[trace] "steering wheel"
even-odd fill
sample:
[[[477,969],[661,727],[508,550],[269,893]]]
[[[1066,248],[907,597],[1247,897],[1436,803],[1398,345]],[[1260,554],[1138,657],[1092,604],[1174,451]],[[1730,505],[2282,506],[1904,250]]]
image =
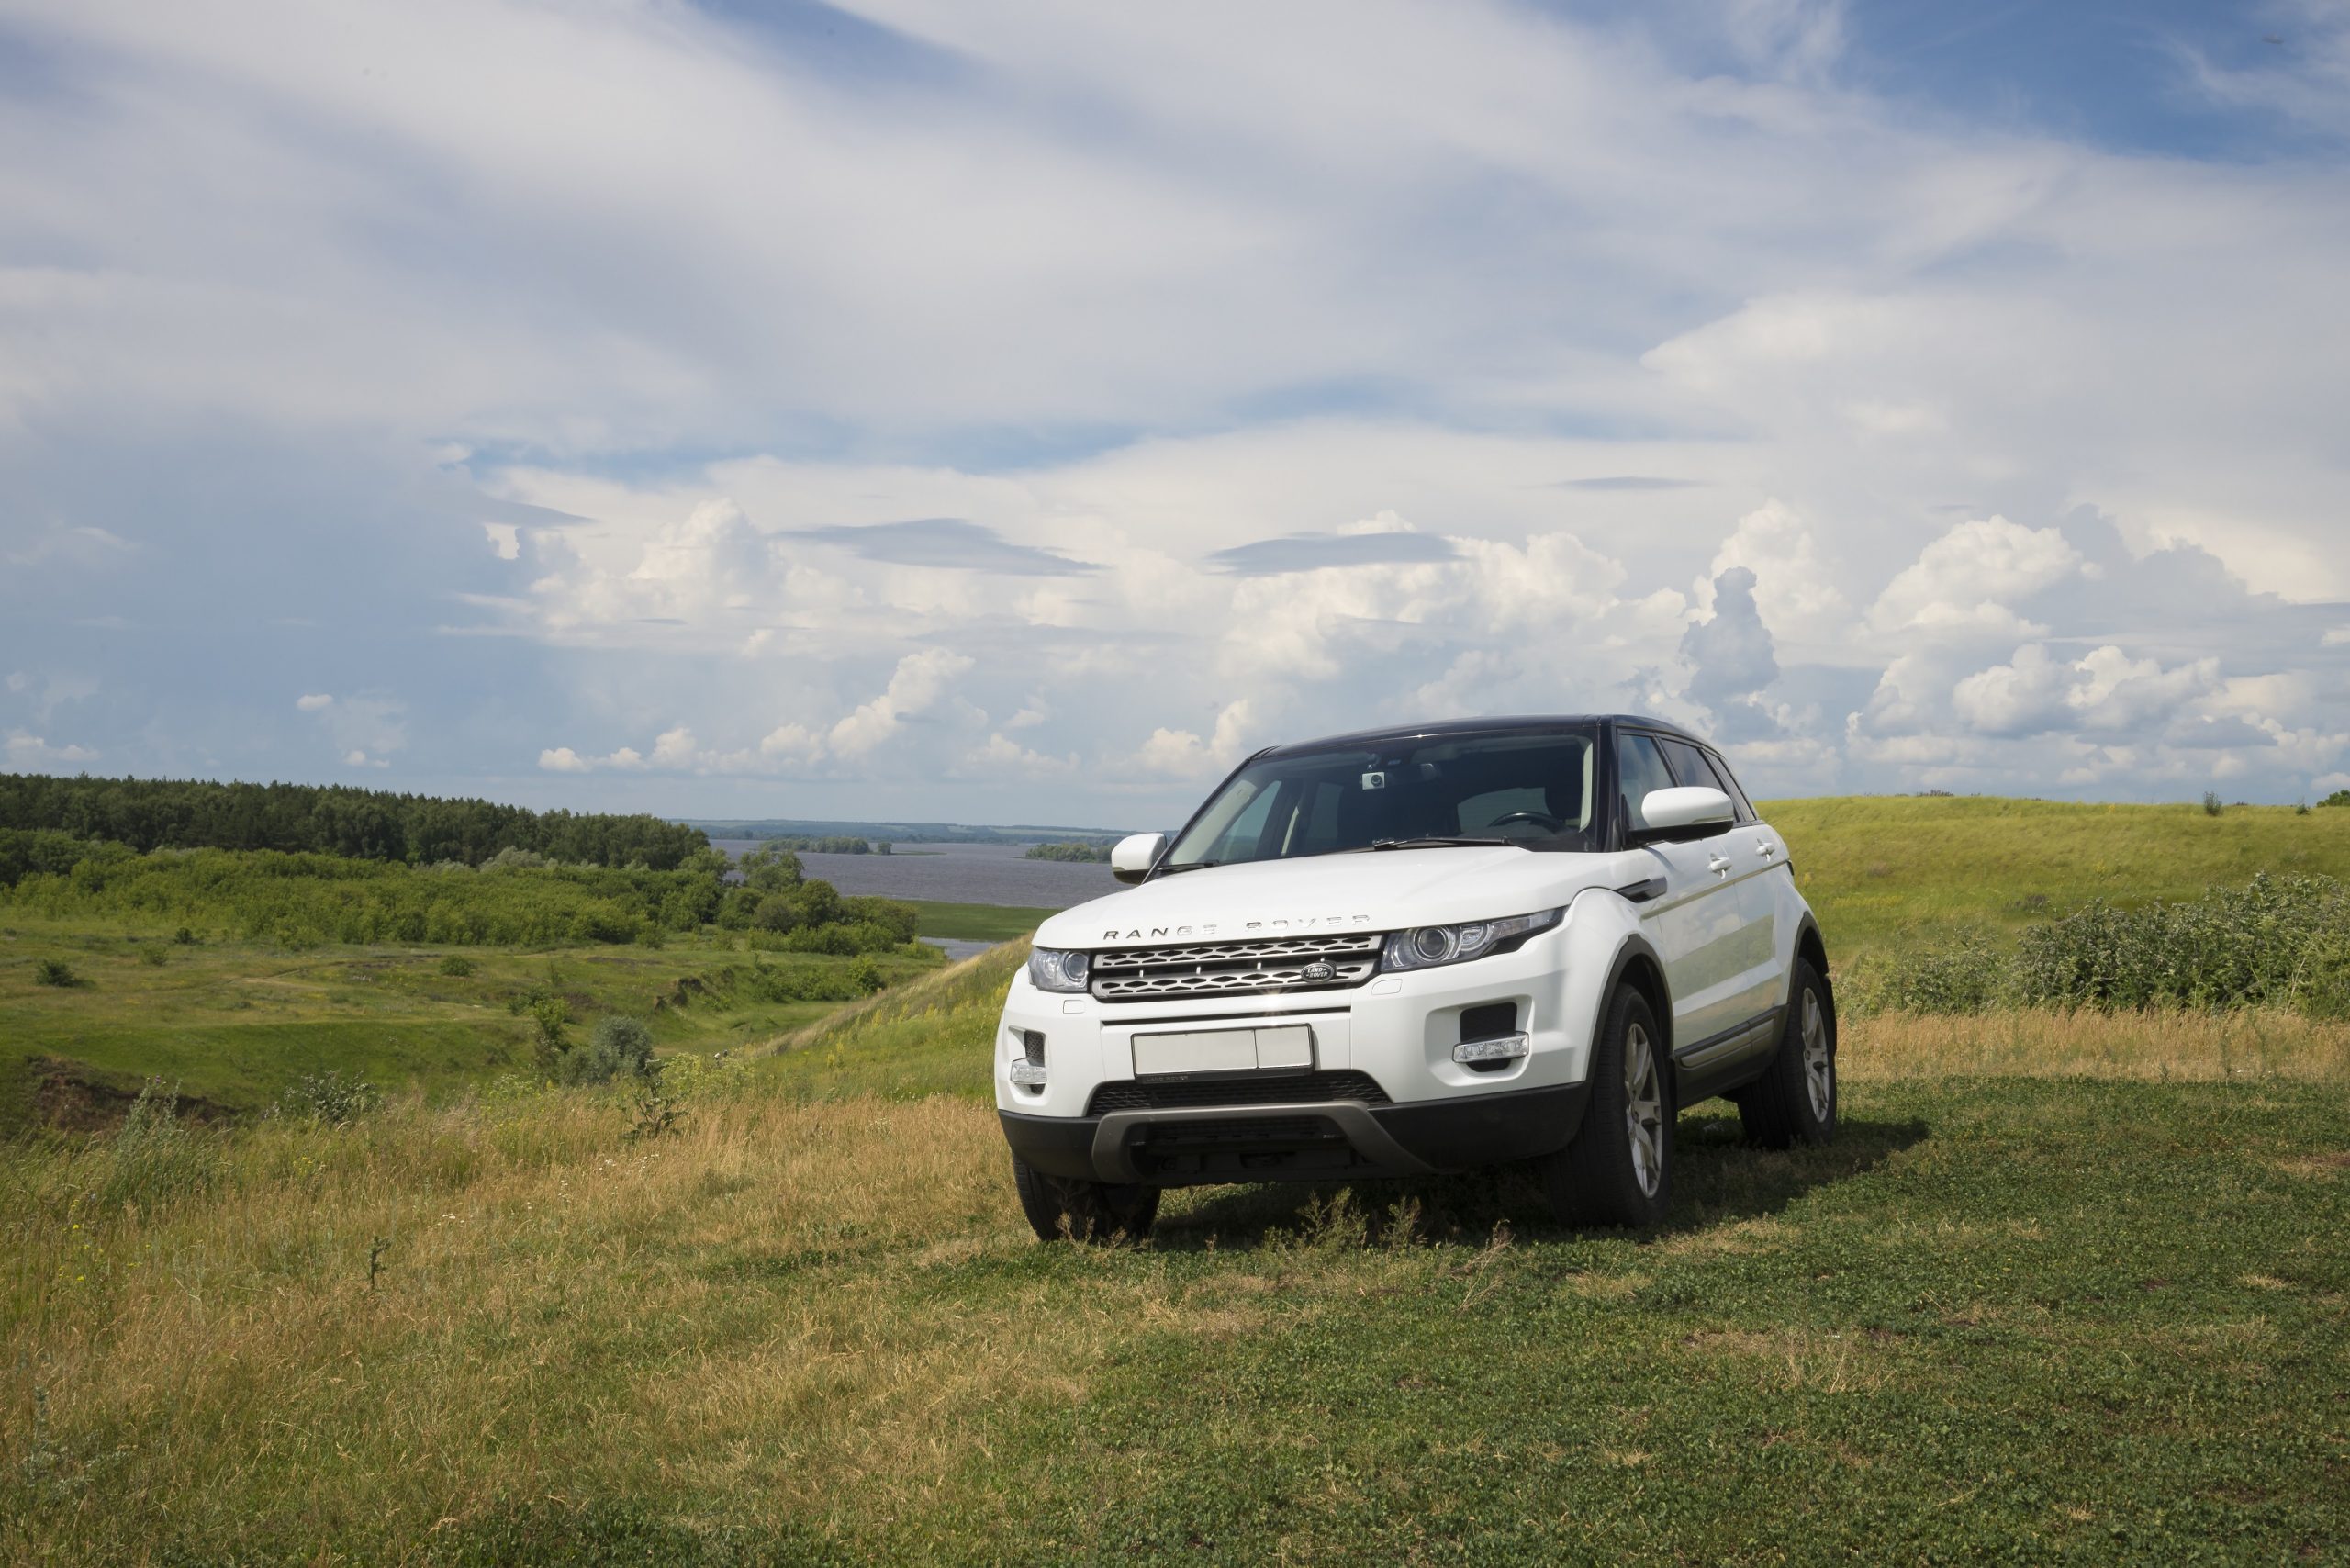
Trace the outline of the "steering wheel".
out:
[[[1521,810],[1505,813],[1494,820],[1490,825],[1496,828],[1516,822],[1527,822],[1537,823],[1550,832],[1559,832],[1563,826],[1562,819],[1530,811]]]

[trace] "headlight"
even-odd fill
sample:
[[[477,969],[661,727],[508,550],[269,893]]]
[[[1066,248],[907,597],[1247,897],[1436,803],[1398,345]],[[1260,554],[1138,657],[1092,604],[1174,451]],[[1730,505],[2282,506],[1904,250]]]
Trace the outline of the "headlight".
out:
[[[1561,923],[1564,907],[1528,914],[1449,925],[1423,927],[1393,935],[1387,939],[1380,968],[1387,971],[1417,969],[1467,961],[1517,944],[1528,935]]]
[[[1038,947],[1032,949],[1028,969],[1031,980],[1039,990],[1057,992],[1085,992],[1088,988],[1090,957],[1087,953]]]

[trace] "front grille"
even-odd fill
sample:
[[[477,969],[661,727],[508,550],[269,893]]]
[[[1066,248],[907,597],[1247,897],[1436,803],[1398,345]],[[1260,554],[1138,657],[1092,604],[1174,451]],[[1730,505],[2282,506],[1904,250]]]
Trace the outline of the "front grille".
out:
[[[1359,986],[1375,974],[1384,938],[1380,933],[1361,933],[1150,947],[1098,952],[1091,958],[1091,994],[1104,1001],[1134,1001],[1241,994],[1275,994]],[[1308,967],[1329,965],[1329,975],[1307,978]]]
[[[1102,1083],[1093,1091],[1085,1114],[1091,1117],[1116,1112],[1351,1101],[1368,1104],[1389,1104],[1391,1099],[1371,1076],[1357,1070],[1334,1070],[1302,1074],[1257,1076],[1221,1080],[1158,1082],[1123,1081]]]

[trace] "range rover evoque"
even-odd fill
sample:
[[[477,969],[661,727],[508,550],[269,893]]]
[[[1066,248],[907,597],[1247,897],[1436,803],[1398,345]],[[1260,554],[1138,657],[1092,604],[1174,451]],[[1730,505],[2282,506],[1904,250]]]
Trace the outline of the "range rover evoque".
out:
[[[1115,846],[1112,868],[1127,888],[1046,920],[1008,995],[995,1045],[994,1084],[1022,1207],[1040,1238],[1142,1236],[1167,1186],[1417,1175],[1529,1160],[1558,1218],[1570,1225],[1654,1226],[1669,1201],[1677,1110],[1715,1094],[1735,1102],[1748,1137],[1769,1147],[1828,1140],[1837,1125],[1836,1018],[1824,947],[1779,835],[1760,819],[1716,748],[1669,722],[1621,715],[1474,720],[1343,735],[1259,751],[1228,776],[1177,834],[1136,834]]]

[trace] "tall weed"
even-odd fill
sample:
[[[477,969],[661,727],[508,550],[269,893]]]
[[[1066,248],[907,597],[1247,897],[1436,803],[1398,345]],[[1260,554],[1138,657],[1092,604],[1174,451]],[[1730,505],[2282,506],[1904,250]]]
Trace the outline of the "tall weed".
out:
[[[165,1089],[159,1080],[150,1080],[130,1107],[121,1130],[112,1138],[106,1171],[96,1192],[102,1209],[117,1214],[129,1207],[149,1215],[175,1202],[197,1196],[216,1185],[221,1175],[221,1155],[214,1136],[179,1116],[177,1088]]]

